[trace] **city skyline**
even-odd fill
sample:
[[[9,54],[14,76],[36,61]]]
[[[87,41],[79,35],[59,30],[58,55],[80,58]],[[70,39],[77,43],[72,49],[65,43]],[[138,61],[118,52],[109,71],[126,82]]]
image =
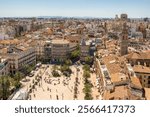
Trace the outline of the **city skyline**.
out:
[[[150,2],[149,0],[131,0],[133,1],[127,0],[101,0],[56,0],[10,0],[0,0],[1,2],[0,6],[1,8],[0,13],[0,17],[28,17],[47,16],[54,16],[73,17],[87,17],[114,18],[116,14],[120,15],[122,13],[127,13],[130,18],[135,18],[150,17],[150,13],[146,12],[150,10],[149,6]]]

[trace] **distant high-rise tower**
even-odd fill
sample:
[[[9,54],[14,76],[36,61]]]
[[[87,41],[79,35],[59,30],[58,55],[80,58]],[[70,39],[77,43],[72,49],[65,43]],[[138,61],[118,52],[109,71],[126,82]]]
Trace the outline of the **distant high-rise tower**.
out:
[[[121,14],[120,18],[122,19],[120,20],[127,21],[128,19],[128,15],[126,14]]]
[[[120,49],[121,47],[121,56],[128,54],[128,31],[126,23],[124,23],[123,26],[123,28],[121,36],[121,42],[120,47],[121,45]]]

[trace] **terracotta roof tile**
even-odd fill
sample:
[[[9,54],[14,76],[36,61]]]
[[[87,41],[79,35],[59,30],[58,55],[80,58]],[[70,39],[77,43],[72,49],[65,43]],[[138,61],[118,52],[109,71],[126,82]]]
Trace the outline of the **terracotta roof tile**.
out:
[[[146,73],[150,73],[150,68],[148,67],[147,67],[140,65],[135,65],[133,68],[133,69],[135,72]]]

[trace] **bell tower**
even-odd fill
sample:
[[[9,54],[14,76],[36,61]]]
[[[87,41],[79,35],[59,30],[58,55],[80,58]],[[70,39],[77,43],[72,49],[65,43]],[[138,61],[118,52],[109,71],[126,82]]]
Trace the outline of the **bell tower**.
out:
[[[120,46],[122,47],[120,47],[121,51],[120,49],[121,53],[121,56],[128,54],[128,32],[127,25],[125,22],[123,25],[123,28],[121,36],[121,42]]]

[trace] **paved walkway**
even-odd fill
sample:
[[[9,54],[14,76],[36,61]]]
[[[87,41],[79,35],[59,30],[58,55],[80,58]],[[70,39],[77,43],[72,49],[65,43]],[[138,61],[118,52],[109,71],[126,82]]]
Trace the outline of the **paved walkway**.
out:
[[[37,75],[41,76],[41,78],[39,82],[32,91],[29,96],[29,99],[34,100],[74,100],[74,90],[75,86],[76,78],[78,75],[77,95],[77,99],[75,100],[84,100],[84,95],[83,90],[84,86],[83,73],[82,66],[78,66],[79,71],[77,71],[77,66],[71,66],[71,68],[73,72],[70,77],[66,77],[62,75],[61,76],[61,77],[56,78],[52,76],[51,72],[52,70],[52,65],[48,65],[48,68],[47,65],[41,65],[44,66],[38,69],[40,70],[36,71],[35,70],[35,75],[32,77],[27,77],[25,78],[29,81],[25,82],[22,82],[23,86],[24,87],[19,90],[23,90],[28,91],[31,84],[32,87],[33,83],[33,80],[36,81],[35,79]],[[98,99],[99,95],[98,88],[97,90],[96,83],[96,75],[95,73],[91,73],[91,78],[88,79],[92,82],[92,83],[94,87],[92,89],[92,95],[94,100]]]
[[[42,69],[42,73],[43,71],[44,73],[41,80],[37,86],[35,86],[35,88],[31,94],[30,93],[30,98],[33,100],[73,100],[74,98],[74,88],[75,84],[76,72],[77,72],[76,68],[77,67],[71,66],[71,68],[73,72],[70,77],[60,76],[62,77],[55,78],[51,75],[52,65],[51,65],[46,69],[45,73]],[[82,72],[82,69],[79,73],[79,80],[78,91],[77,98],[78,100],[82,100],[84,99],[84,95],[82,91],[84,84],[83,86],[82,76],[80,72]]]

